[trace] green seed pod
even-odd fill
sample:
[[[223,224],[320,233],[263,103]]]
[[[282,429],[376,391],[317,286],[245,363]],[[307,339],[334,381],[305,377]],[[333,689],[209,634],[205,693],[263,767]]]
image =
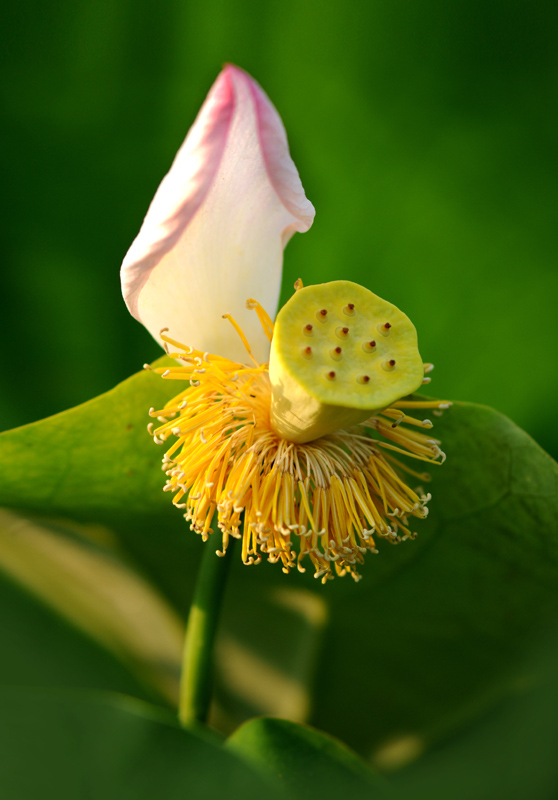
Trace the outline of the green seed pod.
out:
[[[290,441],[304,443],[339,429],[358,424],[416,390],[422,384],[424,369],[418,349],[416,329],[407,316],[394,306],[356,283],[340,280],[299,289],[278,313],[271,348],[269,372],[272,389],[271,423],[276,432]]]

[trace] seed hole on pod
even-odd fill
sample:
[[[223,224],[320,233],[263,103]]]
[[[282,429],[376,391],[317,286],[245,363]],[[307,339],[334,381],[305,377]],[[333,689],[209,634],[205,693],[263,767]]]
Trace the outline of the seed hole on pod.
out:
[[[338,346],[330,351],[330,355],[333,360],[340,361],[342,358],[342,348]]]
[[[363,343],[362,348],[363,349],[365,353],[371,353],[375,351],[376,349],[376,343],[375,339],[367,342]]]
[[[391,323],[387,322],[382,324],[381,323],[377,325],[377,330],[384,336],[388,336],[390,335],[391,327],[392,329]]]
[[[338,338],[345,340],[348,338],[349,334],[349,329],[348,327],[344,327],[338,326],[340,327],[337,327],[335,332]]]
[[[336,376],[336,375],[335,371],[331,371],[327,373],[326,376],[329,380],[335,380]]]
[[[368,384],[370,381],[370,377],[367,375],[362,375],[358,377],[357,380],[360,384]]]
[[[312,356],[312,347],[308,346],[302,349],[302,353],[305,358],[310,359]]]
[[[304,326],[303,330],[303,334],[307,336],[313,336],[313,326],[310,324],[308,324]]]
[[[343,309],[343,313],[348,316],[354,316],[355,312],[355,307],[353,303],[348,303]]]
[[[393,359],[391,359],[384,362],[383,361],[382,368],[386,371],[392,371],[395,367],[397,362]]]
[[[320,309],[316,314],[317,319],[321,322],[326,322],[328,313],[326,309]]]

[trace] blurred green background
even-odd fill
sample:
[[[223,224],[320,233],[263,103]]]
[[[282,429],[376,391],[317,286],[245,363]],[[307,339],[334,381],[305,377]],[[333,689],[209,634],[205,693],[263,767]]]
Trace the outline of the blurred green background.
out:
[[[109,5],[82,0],[23,0],[3,8],[1,143],[4,169],[1,301],[2,351],[1,428],[23,424],[69,407],[106,390],[159,354],[158,346],[125,309],[119,290],[119,265],[161,180],[222,63],[229,60],[247,69],[265,88],[283,117],[303,183],[318,212],[313,230],[294,239],[286,251],[284,297],[298,275],[307,283],[344,277],[358,281],[401,307],[417,325],[423,358],[436,364],[432,394],[490,404],[512,417],[554,455],[558,454],[558,432],[553,415],[558,386],[555,354],[558,342],[556,98],[558,89],[557,4],[538,0],[304,0],[261,3],[254,0],[165,1],[113,0]]]

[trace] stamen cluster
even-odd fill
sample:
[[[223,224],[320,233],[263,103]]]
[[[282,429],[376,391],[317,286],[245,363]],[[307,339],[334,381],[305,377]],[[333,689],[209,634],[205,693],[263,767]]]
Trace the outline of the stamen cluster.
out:
[[[406,472],[424,484],[430,476],[415,472],[393,456],[394,452],[436,465],[444,460],[439,441],[416,429],[430,429],[433,423],[407,416],[406,409],[432,408],[437,413],[450,405],[442,402],[402,400],[349,430],[341,430],[304,444],[291,443],[274,432],[270,424],[271,389],[267,364],[250,367],[184,346],[162,333],[163,340],[180,351],[168,354],[182,363],[154,370],[164,378],[189,381],[188,386],[162,409],[149,412],[161,424],[148,427],[158,445],[174,439],[162,462],[167,478],[165,490],[174,493],[173,502],[205,542],[213,534],[212,521],[215,517],[223,540],[219,554],[224,555],[231,537],[242,540],[242,559],[245,564],[259,563],[264,554],[271,563],[281,562],[284,573],[295,567],[304,572],[303,559],[309,558],[314,568],[314,576],[324,582],[336,575],[350,574],[357,581],[360,577],[357,569],[366,552],[377,553],[375,536],[395,544],[417,535],[410,530],[410,517],[425,518],[430,497],[421,488],[411,489],[401,477]]]

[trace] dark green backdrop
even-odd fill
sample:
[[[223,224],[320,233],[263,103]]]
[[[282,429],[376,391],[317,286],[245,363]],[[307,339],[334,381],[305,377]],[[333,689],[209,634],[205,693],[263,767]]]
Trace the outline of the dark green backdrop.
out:
[[[286,251],[285,296],[299,274],[307,283],[344,277],[356,280],[400,306],[417,324],[423,357],[436,363],[432,393],[490,404],[506,412],[556,455],[558,440],[553,414],[558,387],[555,352],[558,342],[556,100],[558,87],[557,6],[552,0],[288,0],[266,3],[249,0],[166,1],[112,0],[106,5],[85,0],[21,0],[3,11],[1,154],[4,168],[1,300],[2,351],[1,428],[11,427],[60,411],[105,390],[158,355],[158,347],[127,312],[119,293],[118,268],[157,186],[223,62],[232,61],[247,69],[265,88],[282,114],[306,191],[318,210],[313,230],[294,239]]]

